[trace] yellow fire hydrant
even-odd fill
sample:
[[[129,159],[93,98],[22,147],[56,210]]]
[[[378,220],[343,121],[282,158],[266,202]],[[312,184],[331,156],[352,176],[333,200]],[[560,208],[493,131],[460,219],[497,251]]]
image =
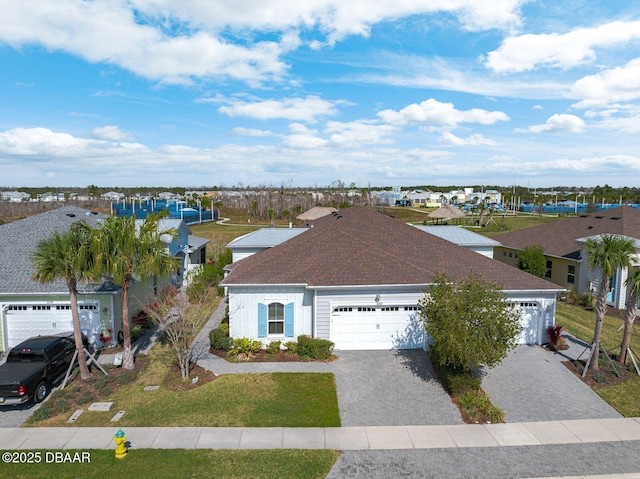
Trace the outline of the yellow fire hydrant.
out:
[[[115,457],[119,459],[124,458],[127,454],[127,449],[125,444],[127,440],[123,431],[120,428],[117,432],[114,438],[116,444],[115,453]]]

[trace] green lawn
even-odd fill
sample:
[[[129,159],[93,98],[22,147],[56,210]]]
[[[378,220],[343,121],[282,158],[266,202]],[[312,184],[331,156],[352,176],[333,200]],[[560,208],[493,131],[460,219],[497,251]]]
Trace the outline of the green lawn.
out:
[[[622,383],[599,387],[595,390],[600,396],[625,417],[640,417],[640,376],[636,376]],[[556,324],[560,324],[569,332],[586,343],[592,343],[595,320],[595,311],[587,311],[580,307],[558,302],[556,312]],[[605,316],[602,335],[602,342],[605,348],[611,354],[618,355],[623,332],[620,327],[623,323],[620,319],[610,316]],[[640,352],[640,330],[632,334],[631,347],[635,352]]]
[[[223,375],[191,390],[175,391],[162,386],[156,391],[144,391],[145,386],[162,385],[169,370],[166,347],[156,346],[151,353],[151,363],[136,381],[119,387],[116,391],[97,400],[115,403],[109,412],[87,411],[89,404],[97,399],[88,398],[88,403],[66,408],[61,414],[56,401],[65,401],[64,392],[56,393],[40,409],[50,408],[56,415],[37,421],[37,417],[44,416],[40,410],[26,422],[24,426],[69,426],[66,421],[76,408],[86,410],[72,426],[113,426],[110,420],[118,410],[127,411],[117,425],[124,427],[138,426],[223,427],[265,427],[269,426],[292,427],[340,427],[340,420],[334,375],[330,373],[275,373]]]
[[[81,451],[69,450],[62,453],[88,453],[91,463],[56,463],[50,459],[55,458],[55,451],[40,451],[41,462],[28,464],[1,464],[2,477],[10,477],[14,479],[47,479],[53,477],[57,479],[102,479],[112,478],[145,479],[152,477],[161,477],[165,479],[202,478],[223,478],[230,479],[253,478],[295,479],[302,478],[325,478],[338,457],[339,452],[328,450],[256,450],[252,451],[204,450],[175,450],[131,449],[124,459],[115,459],[113,450],[85,450]]]
[[[473,228],[472,231],[488,237],[493,237],[501,233],[524,229],[555,221],[562,221],[564,217],[550,216],[531,215],[519,213],[518,216],[504,216],[496,214],[493,218],[494,223],[483,228]],[[486,223],[488,217],[485,213],[482,223]],[[473,219],[479,219],[477,215]],[[466,221],[468,225],[469,220]]]
[[[556,307],[556,324],[562,325],[569,332],[586,343],[590,344],[593,338],[595,322],[595,310],[585,310],[581,307],[567,304],[559,301]],[[615,317],[610,316],[606,316],[603,325],[602,342],[607,351],[617,356],[619,352],[619,346],[622,340],[623,331],[621,328],[623,321]],[[636,327],[636,333],[632,334],[631,345],[632,350],[640,353],[640,328]]]

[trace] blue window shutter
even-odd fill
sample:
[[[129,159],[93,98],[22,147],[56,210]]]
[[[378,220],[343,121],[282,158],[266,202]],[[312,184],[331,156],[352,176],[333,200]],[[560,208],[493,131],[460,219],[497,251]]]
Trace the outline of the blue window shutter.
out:
[[[258,337],[267,337],[267,327],[268,309],[266,305],[262,303],[258,303]]]
[[[294,302],[288,303],[285,307],[285,337],[294,337]]]

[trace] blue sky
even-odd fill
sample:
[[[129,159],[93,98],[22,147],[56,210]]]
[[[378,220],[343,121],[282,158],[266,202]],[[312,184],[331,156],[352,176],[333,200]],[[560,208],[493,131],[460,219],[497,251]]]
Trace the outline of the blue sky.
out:
[[[0,29],[0,186],[233,186],[326,186],[337,180],[362,186],[450,185],[611,186],[637,186],[640,175],[640,3],[603,0],[478,1],[474,0],[307,0],[301,3],[288,0],[214,0],[203,2],[180,0],[3,0]]]

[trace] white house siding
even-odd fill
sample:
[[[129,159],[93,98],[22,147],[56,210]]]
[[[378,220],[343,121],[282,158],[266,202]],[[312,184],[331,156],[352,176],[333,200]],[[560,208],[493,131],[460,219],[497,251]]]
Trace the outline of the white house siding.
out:
[[[262,251],[267,248],[263,247],[257,247],[255,248],[234,248],[232,251],[232,262],[236,262],[240,260]]]
[[[316,336],[336,342],[336,349],[408,349],[423,348],[425,343],[423,326],[417,320],[417,311],[405,311],[405,307],[417,306],[424,292],[413,289],[386,289],[382,287],[363,290],[353,289],[338,289],[316,290]],[[344,316],[351,314],[364,318],[354,328],[354,337],[345,342],[341,325],[335,322],[346,318],[336,315],[335,309],[346,307],[370,307],[372,311],[364,312],[352,311],[337,314]],[[399,311],[384,311],[397,306]]]
[[[468,248],[475,252],[487,257],[493,259],[493,246],[476,246]]]
[[[300,335],[313,335],[313,293],[302,287],[288,287],[246,287],[241,288],[235,287],[229,287],[230,337],[235,338],[244,337],[261,340],[265,346],[271,341],[278,340],[284,342],[294,340]],[[294,332],[293,337],[278,336],[270,335],[265,338],[258,338],[258,303],[267,304],[277,302],[285,304],[294,303]]]

